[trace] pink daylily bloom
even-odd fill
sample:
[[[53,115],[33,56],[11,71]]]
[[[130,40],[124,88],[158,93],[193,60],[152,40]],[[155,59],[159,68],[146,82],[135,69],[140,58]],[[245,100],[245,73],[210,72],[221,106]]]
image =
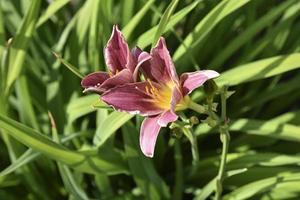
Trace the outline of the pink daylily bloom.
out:
[[[187,108],[189,99],[188,94],[208,80],[219,76],[219,73],[211,70],[205,70],[182,74],[179,79],[165,42],[164,38],[160,38],[155,48],[152,49],[150,55],[146,54],[139,56],[139,59],[143,61],[138,67],[138,68],[143,74],[146,80],[142,82],[137,82],[120,85],[113,88],[103,93],[102,100],[117,110],[146,116],[142,124],[140,132],[140,144],[142,152],[149,157],[153,157],[156,140],[161,127],[166,127],[168,123],[176,121],[178,117],[175,112]]]
[[[127,43],[124,38],[121,32],[116,25],[113,28],[112,34],[105,48],[104,52],[106,65],[107,65],[109,72],[95,72],[88,75],[84,78],[81,82],[82,87],[85,88],[84,92],[90,91],[95,92],[100,94],[118,85],[122,85],[126,83],[130,83],[133,82],[138,74],[137,72],[140,65],[145,61],[150,58],[149,54],[140,50],[138,47],[134,48],[131,52]]]

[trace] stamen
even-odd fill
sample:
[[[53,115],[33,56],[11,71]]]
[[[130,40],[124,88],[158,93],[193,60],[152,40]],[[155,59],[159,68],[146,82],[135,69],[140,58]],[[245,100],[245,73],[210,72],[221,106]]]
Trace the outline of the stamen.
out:
[[[119,70],[117,68],[114,74],[113,71],[109,70],[108,73],[108,74],[110,78],[115,75],[119,73]]]
[[[150,93],[147,93],[147,89],[146,88],[146,92],[138,87],[137,86],[134,88],[144,94],[152,96],[151,95]],[[148,90],[149,92],[149,89]]]
[[[150,79],[148,78],[147,77],[147,82],[150,84],[151,88],[155,88],[152,83]]]
[[[148,86],[145,87],[147,93],[150,94],[150,92]]]
[[[156,94],[154,88],[151,88],[150,90],[152,95],[156,96]]]
[[[113,74],[112,71],[109,71],[108,74],[110,78],[114,75]]]

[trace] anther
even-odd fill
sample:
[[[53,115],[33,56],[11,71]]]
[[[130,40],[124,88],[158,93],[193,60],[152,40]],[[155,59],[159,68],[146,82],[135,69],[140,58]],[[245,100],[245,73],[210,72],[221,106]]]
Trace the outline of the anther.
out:
[[[150,94],[150,92],[148,86],[145,87],[147,93]]]

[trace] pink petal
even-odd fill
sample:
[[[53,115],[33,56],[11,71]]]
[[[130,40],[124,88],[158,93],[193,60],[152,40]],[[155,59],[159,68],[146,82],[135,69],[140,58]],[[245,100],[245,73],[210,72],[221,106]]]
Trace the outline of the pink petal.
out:
[[[172,92],[172,96],[170,104],[171,104],[171,110],[174,112],[176,105],[182,100],[183,96],[179,88],[178,87],[174,87],[174,88]]]
[[[132,74],[129,69],[124,69],[118,73],[110,78],[106,80],[101,84],[100,88],[104,90],[105,91],[117,86],[122,85],[124,84],[133,82]]]
[[[161,127],[158,123],[160,117],[159,115],[154,117],[149,117],[145,118],[141,126],[140,135],[140,146],[142,151],[145,156],[149,157],[153,157],[154,153],[154,150],[157,138],[158,135]]]
[[[84,92],[91,91],[93,91],[99,93],[103,92],[100,87],[100,86],[103,82],[109,78],[109,77],[108,73],[104,72],[96,72],[89,74],[82,79],[81,84],[83,88],[85,88]]]
[[[151,57],[149,53],[145,52],[141,52],[138,57],[137,60],[137,65],[134,71],[133,76],[135,82],[137,81],[138,77],[139,73],[138,75],[140,67],[144,65],[144,63],[151,59]]]
[[[156,47],[151,50],[151,55],[152,59],[147,62],[143,63],[142,70],[146,77],[150,79],[159,83],[167,83],[171,81],[178,83],[178,77],[172,60],[166,45],[165,40],[162,36],[156,46]]]
[[[168,123],[176,121],[178,118],[178,117],[172,110],[168,110],[161,114],[158,120],[158,124],[162,127],[166,127]]]
[[[131,52],[135,60],[137,61],[139,56],[143,51],[138,47],[137,46],[131,50]]]
[[[108,42],[104,52],[106,64],[111,72],[114,73],[123,69],[128,68],[129,70],[133,72],[134,70],[135,64],[133,56],[130,51],[128,45],[123,36],[121,32],[116,25],[114,25],[112,34]]]
[[[211,70],[201,70],[203,71],[199,71],[187,73],[182,74],[180,78],[180,81],[182,89],[183,96],[184,96],[190,93],[195,89],[201,86],[204,82],[208,80],[219,76],[219,73],[215,71]]]
[[[163,112],[163,110],[155,105],[152,96],[147,93],[146,90],[146,86],[150,88],[149,83],[145,82],[139,82],[137,83],[131,83],[119,86],[116,87],[109,90],[102,95],[102,100],[117,110],[126,112],[134,114],[139,114],[145,116],[157,115]]]

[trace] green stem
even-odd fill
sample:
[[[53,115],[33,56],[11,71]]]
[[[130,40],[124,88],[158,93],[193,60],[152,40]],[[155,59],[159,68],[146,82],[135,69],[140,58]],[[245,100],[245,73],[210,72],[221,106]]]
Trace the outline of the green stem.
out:
[[[226,167],[227,153],[228,153],[229,143],[230,139],[228,131],[224,129],[225,130],[220,131],[220,137],[223,145],[222,146],[222,151],[221,160],[220,164],[217,178],[216,183],[216,189],[215,198],[216,200],[220,200],[221,198],[222,193],[223,189],[222,183],[223,181]],[[220,129],[222,129],[221,127]]]
[[[188,137],[188,138],[191,144],[191,148],[193,160],[193,164],[195,167],[199,161],[199,155],[197,139],[195,134],[189,129],[185,127],[183,129],[184,134]]]
[[[196,103],[191,100],[188,102],[188,106],[187,104],[188,108],[189,108],[201,114],[206,113],[207,113],[205,108],[203,108],[205,107]]]
[[[191,132],[193,140],[191,141],[192,145],[192,151],[193,161],[193,165],[196,166],[198,164],[199,160],[199,155],[198,144],[196,135],[191,131],[189,130]]]
[[[215,198],[215,200],[220,200],[221,198],[222,193],[223,189],[222,183],[225,176],[224,176],[226,168],[226,163],[228,150],[229,146],[230,136],[228,130],[228,126],[226,116],[226,106],[227,92],[227,88],[225,85],[221,94],[221,107],[222,105],[221,112],[221,121],[222,125],[219,126],[220,137],[222,144],[222,152],[220,164],[218,174],[216,181]]]
[[[173,191],[173,195],[172,199],[177,200],[178,200],[182,199],[183,185],[183,171],[182,160],[182,156],[180,142],[177,140],[175,140],[175,158],[174,156],[176,169],[175,180],[175,185]]]
[[[180,118],[182,119],[183,123],[176,122],[172,122],[175,124],[181,129],[186,137],[187,137],[191,144],[191,148],[193,160],[193,165],[195,166],[199,162],[199,158],[198,147],[197,138],[195,134],[193,132],[189,126],[187,127],[185,123],[189,122],[188,121],[188,120],[184,114],[185,113],[179,113]]]
[[[189,108],[200,114],[206,114],[210,116],[217,121],[219,121],[220,120],[218,116],[218,115],[215,114],[212,110],[213,109],[210,109],[206,110],[205,107],[196,103],[191,100],[188,103],[188,108]]]

